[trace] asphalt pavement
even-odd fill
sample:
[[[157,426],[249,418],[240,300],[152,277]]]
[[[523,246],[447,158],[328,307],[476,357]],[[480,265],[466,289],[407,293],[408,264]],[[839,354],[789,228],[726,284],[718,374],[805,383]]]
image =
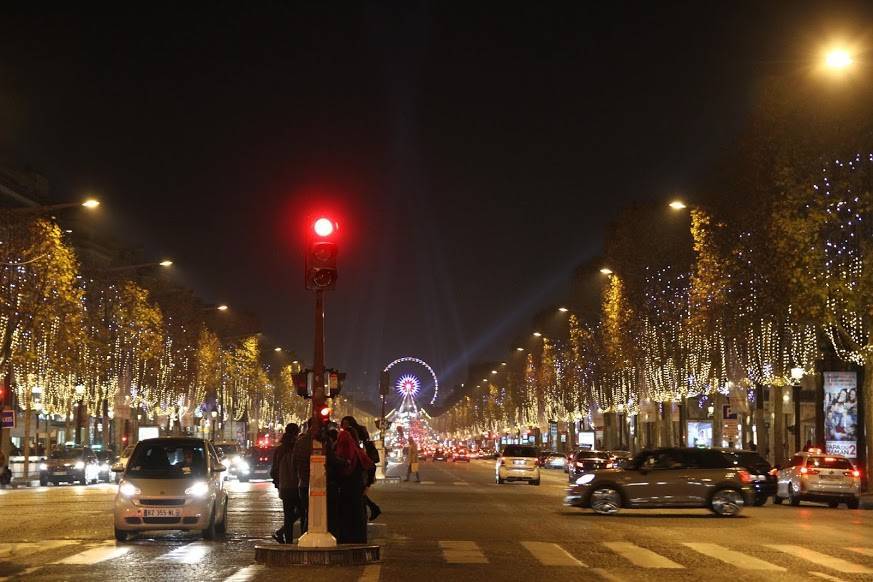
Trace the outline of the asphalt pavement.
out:
[[[567,478],[561,471],[544,471],[542,485],[494,484],[494,462],[474,461],[470,463],[421,463],[422,482],[380,484],[370,492],[384,512],[370,532],[383,547],[383,563],[364,567],[327,567],[270,568],[254,563],[254,544],[271,542],[268,535],[281,524],[281,504],[271,483],[227,483],[231,494],[228,535],[223,541],[206,542],[193,535],[174,533],[144,536],[120,545],[113,540],[111,512],[115,485],[67,486],[0,491],[0,580],[226,580],[238,582],[268,580],[406,581],[517,580],[557,579],[562,580],[873,580],[873,512],[811,505],[746,508],[740,518],[717,518],[705,510],[626,510],[612,517],[561,506]]]

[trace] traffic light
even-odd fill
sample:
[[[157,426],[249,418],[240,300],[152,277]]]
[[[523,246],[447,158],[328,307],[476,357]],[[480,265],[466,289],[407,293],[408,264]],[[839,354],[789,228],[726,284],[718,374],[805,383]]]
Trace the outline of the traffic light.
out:
[[[338,225],[333,219],[322,216],[312,222],[306,255],[305,274],[306,290],[321,290],[334,289],[337,278],[337,251],[336,236],[338,229]]]
[[[334,398],[340,394],[346,377],[346,373],[330,369],[325,372],[325,385],[328,398]]]
[[[319,424],[323,426],[327,424],[330,420],[331,410],[329,406],[323,405],[321,409],[318,412],[318,416]]]
[[[314,376],[312,371],[307,369],[303,371],[295,373],[292,375],[296,393],[300,396],[306,399],[310,399],[312,397]]]

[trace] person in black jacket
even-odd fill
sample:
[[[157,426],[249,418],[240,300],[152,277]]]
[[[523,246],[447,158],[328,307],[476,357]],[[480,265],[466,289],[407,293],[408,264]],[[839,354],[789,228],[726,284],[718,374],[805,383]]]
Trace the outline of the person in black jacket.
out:
[[[282,500],[284,518],[282,527],[273,534],[273,538],[281,544],[291,543],[293,538],[293,524],[302,514],[299,507],[298,479],[292,460],[293,449],[300,432],[299,426],[295,423],[289,423],[286,427],[280,445],[274,452],[273,460],[271,468],[271,476]]]

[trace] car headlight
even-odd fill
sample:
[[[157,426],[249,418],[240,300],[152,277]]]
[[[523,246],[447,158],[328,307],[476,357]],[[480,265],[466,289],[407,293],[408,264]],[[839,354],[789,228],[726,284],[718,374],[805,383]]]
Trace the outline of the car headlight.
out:
[[[126,482],[122,482],[119,487],[119,491],[123,496],[128,497],[132,497],[141,494],[141,490],[133,485],[132,483]]]
[[[238,469],[244,473],[248,473],[250,471],[250,467],[248,463],[244,461],[240,461],[238,464]]]
[[[209,487],[207,483],[202,481],[198,481],[190,487],[185,490],[185,494],[197,497],[205,497],[209,492]]]
[[[40,463],[39,465],[39,469],[40,471],[44,471],[48,470],[48,467],[46,463]]]
[[[110,466],[107,464],[105,463],[100,466],[100,470],[103,472],[106,472],[110,470]]]
[[[231,464],[231,462],[229,459],[225,458],[226,459],[222,459],[221,464],[226,468],[230,468]]]
[[[576,484],[581,485],[589,483],[594,480],[595,476],[594,474],[585,474],[581,476],[576,480]]]
[[[74,466],[75,469],[77,470],[81,470],[85,468],[85,463],[82,461],[77,461]]]

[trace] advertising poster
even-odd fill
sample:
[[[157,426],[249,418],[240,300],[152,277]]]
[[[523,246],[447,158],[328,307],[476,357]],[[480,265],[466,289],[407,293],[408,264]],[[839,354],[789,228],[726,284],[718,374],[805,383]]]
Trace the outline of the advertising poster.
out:
[[[853,459],[857,457],[857,422],[858,418],[857,397],[857,377],[855,372],[824,372],[824,416],[826,452],[832,454],[840,454]]]
[[[689,421],[687,424],[687,446],[698,448],[706,447],[707,448],[712,447],[712,421]]]

